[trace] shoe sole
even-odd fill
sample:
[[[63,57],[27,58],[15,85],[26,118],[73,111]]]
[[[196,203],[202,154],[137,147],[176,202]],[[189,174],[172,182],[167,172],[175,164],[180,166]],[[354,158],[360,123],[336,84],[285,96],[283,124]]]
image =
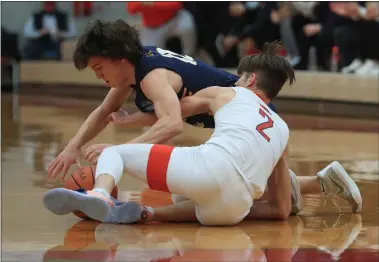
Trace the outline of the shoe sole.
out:
[[[45,207],[53,213],[58,215],[62,215],[70,213],[74,211],[80,211],[82,212],[92,219],[104,222],[106,218],[109,214],[111,212],[111,208],[109,203],[102,199],[94,196],[90,196],[85,194],[70,190],[62,188],[57,188],[47,192],[44,196],[43,200]]]
[[[360,191],[358,187],[354,181],[348,174],[339,162],[335,161],[331,164],[331,166],[333,170],[338,176],[347,186],[350,191],[352,196],[354,200],[357,205],[357,207],[353,207],[353,213],[357,213],[361,212],[362,206],[362,199]]]

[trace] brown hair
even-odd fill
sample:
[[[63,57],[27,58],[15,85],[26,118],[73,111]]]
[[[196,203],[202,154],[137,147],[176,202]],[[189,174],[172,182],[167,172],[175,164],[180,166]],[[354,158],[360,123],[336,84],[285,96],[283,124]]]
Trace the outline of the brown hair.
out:
[[[276,97],[287,80],[289,80],[289,84],[292,85],[295,80],[295,75],[294,70],[291,65],[287,59],[283,57],[278,55],[278,53],[283,47],[280,42],[274,42],[272,43],[265,43],[262,52],[254,55],[244,57],[240,62],[237,69],[238,75],[245,73],[255,73],[257,77],[257,86],[260,90],[264,91],[267,96],[272,99]]]
[[[79,38],[74,51],[73,56],[75,67],[79,70],[87,68],[88,61],[91,57],[98,56],[114,59],[120,59],[124,58],[134,65],[139,61],[142,56],[143,50],[142,44],[141,44],[137,30],[123,20],[119,19],[111,22],[106,21],[96,20],[86,28]]]

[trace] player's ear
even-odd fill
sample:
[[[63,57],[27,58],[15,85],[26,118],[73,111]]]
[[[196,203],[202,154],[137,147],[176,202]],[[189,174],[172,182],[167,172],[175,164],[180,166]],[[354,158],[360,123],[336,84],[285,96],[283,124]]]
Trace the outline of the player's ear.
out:
[[[248,87],[253,87],[256,83],[256,75],[255,73],[251,73],[248,79]]]

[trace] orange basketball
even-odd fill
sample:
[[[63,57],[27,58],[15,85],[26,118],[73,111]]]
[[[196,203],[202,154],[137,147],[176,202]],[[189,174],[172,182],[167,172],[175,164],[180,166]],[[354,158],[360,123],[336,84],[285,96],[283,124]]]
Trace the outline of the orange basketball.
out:
[[[83,189],[87,190],[91,190],[94,188],[95,178],[95,173],[96,167],[94,166],[85,166],[87,167],[78,168],[72,172],[71,176],[65,181],[64,186],[67,189],[74,190]],[[85,214],[79,211],[74,211],[73,214],[83,219],[89,219]],[[118,190],[117,185],[113,190],[111,194],[111,196],[117,199],[118,194]]]

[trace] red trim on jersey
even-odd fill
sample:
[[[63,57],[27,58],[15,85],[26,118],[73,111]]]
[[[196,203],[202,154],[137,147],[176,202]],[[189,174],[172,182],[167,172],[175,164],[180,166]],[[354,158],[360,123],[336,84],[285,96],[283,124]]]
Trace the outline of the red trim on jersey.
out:
[[[176,147],[164,145],[156,145],[158,144],[152,146],[149,156],[147,166],[147,182],[150,188],[151,189],[171,193],[168,188],[167,183],[167,172],[168,166],[172,151]]]
[[[263,105],[260,103],[259,103],[261,107],[262,108],[263,108],[265,112],[271,115],[270,111],[267,109],[267,104]],[[263,116],[262,113],[261,115]]]

